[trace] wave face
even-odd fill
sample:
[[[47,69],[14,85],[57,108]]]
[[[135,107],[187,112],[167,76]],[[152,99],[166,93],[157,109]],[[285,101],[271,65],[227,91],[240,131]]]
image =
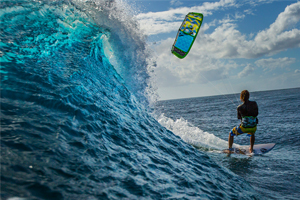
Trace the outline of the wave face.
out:
[[[207,155],[188,144],[159,124],[150,111],[151,98],[155,98],[151,84],[151,60],[144,37],[140,32],[128,6],[124,2],[106,1],[11,1],[1,1],[1,72],[1,198],[22,197],[32,199],[203,199],[258,199],[252,187],[241,178],[213,162]]]

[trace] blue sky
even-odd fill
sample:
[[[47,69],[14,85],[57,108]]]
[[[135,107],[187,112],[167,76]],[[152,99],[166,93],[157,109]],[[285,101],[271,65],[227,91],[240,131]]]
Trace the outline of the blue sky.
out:
[[[150,1],[129,1],[133,6],[136,12],[135,17],[139,22],[141,31],[146,35],[149,46],[154,51],[153,55],[157,65],[154,78],[158,91],[161,100],[216,95],[232,93],[238,93],[243,90],[258,91],[300,87],[300,1],[251,0],[247,1],[224,0],[214,1],[203,1],[169,0],[160,1],[152,0]],[[181,60],[174,56],[170,51],[179,27],[187,12],[199,12],[205,16],[198,36],[188,56]]]

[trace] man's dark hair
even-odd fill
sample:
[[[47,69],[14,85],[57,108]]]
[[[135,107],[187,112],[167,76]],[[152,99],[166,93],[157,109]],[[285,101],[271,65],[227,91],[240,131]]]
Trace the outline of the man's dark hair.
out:
[[[248,90],[243,90],[240,95],[240,99],[244,102],[248,101],[249,99],[250,94],[249,94]]]

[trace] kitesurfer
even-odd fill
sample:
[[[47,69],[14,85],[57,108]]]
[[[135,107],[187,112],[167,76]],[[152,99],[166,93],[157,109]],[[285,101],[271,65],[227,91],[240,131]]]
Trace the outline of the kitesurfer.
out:
[[[241,124],[235,127],[230,131],[228,140],[229,150],[229,151],[233,151],[232,147],[234,139],[234,136],[241,135],[239,134],[247,133],[250,138],[250,153],[254,152],[253,151],[253,147],[255,142],[255,134],[257,127],[258,121],[257,117],[258,113],[258,107],[256,102],[254,101],[249,101],[250,94],[247,90],[243,90],[240,95],[240,100],[244,103],[237,107],[237,118],[241,120]]]

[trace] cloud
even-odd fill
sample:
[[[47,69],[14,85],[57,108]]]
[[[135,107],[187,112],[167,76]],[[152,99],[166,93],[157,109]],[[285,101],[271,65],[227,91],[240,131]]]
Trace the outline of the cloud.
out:
[[[300,73],[300,70],[298,68],[297,70],[296,68],[295,73]]]
[[[177,0],[171,0],[170,3],[171,5],[175,6],[179,6],[183,4],[181,1]]]
[[[238,75],[239,78],[242,78],[247,76],[252,73],[253,73],[253,72],[255,69],[253,65],[249,64],[242,70],[244,71],[241,71]]]
[[[153,47],[156,54],[155,56],[157,60],[157,66],[155,70],[157,77],[158,86],[174,86],[185,85],[193,83],[201,83],[201,84],[218,80],[227,78],[230,70],[238,67],[234,61],[223,61],[220,59],[216,59],[204,53],[195,51],[192,49],[187,58],[179,59],[172,54],[171,55],[170,48],[174,40],[170,38],[165,40]]]
[[[169,11],[155,12],[141,13],[135,16],[140,23],[140,27],[143,32],[147,35],[153,35],[161,33],[168,33],[173,31],[177,31],[182,22],[182,21],[187,13],[191,12],[191,10],[195,11],[199,11],[206,16],[212,15],[212,11],[217,10],[221,8],[224,9],[224,8],[236,6],[235,0],[221,0],[218,2],[204,2],[201,6],[187,7],[183,7],[167,10]]]
[[[280,13],[274,23],[267,29],[258,33],[253,42],[257,48],[258,46],[257,55],[264,54],[281,51],[288,48],[300,47],[300,30],[295,28],[288,30],[299,22],[300,18],[300,2],[297,2],[286,7],[284,12]]]
[[[297,60],[294,58],[283,57],[285,58],[272,59],[274,58],[265,59],[261,59],[255,62],[256,65],[260,67],[264,68],[264,70],[270,69],[268,70],[273,70],[277,68],[283,68],[288,66],[294,63]]]
[[[245,13],[249,15],[254,15],[254,11],[251,9],[248,9],[244,10],[244,14]]]
[[[274,23],[271,24],[270,27],[256,34],[253,40],[247,40],[248,36],[237,30],[237,25],[227,20],[223,20],[221,24],[210,34],[201,34],[202,40],[198,40],[195,42],[202,43],[198,45],[200,51],[206,51],[217,58],[257,58],[266,55],[272,55],[289,48],[295,48],[300,47],[300,30],[295,28],[291,29],[294,26],[300,21],[300,2],[297,2],[286,7],[285,11],[280,13]]]

